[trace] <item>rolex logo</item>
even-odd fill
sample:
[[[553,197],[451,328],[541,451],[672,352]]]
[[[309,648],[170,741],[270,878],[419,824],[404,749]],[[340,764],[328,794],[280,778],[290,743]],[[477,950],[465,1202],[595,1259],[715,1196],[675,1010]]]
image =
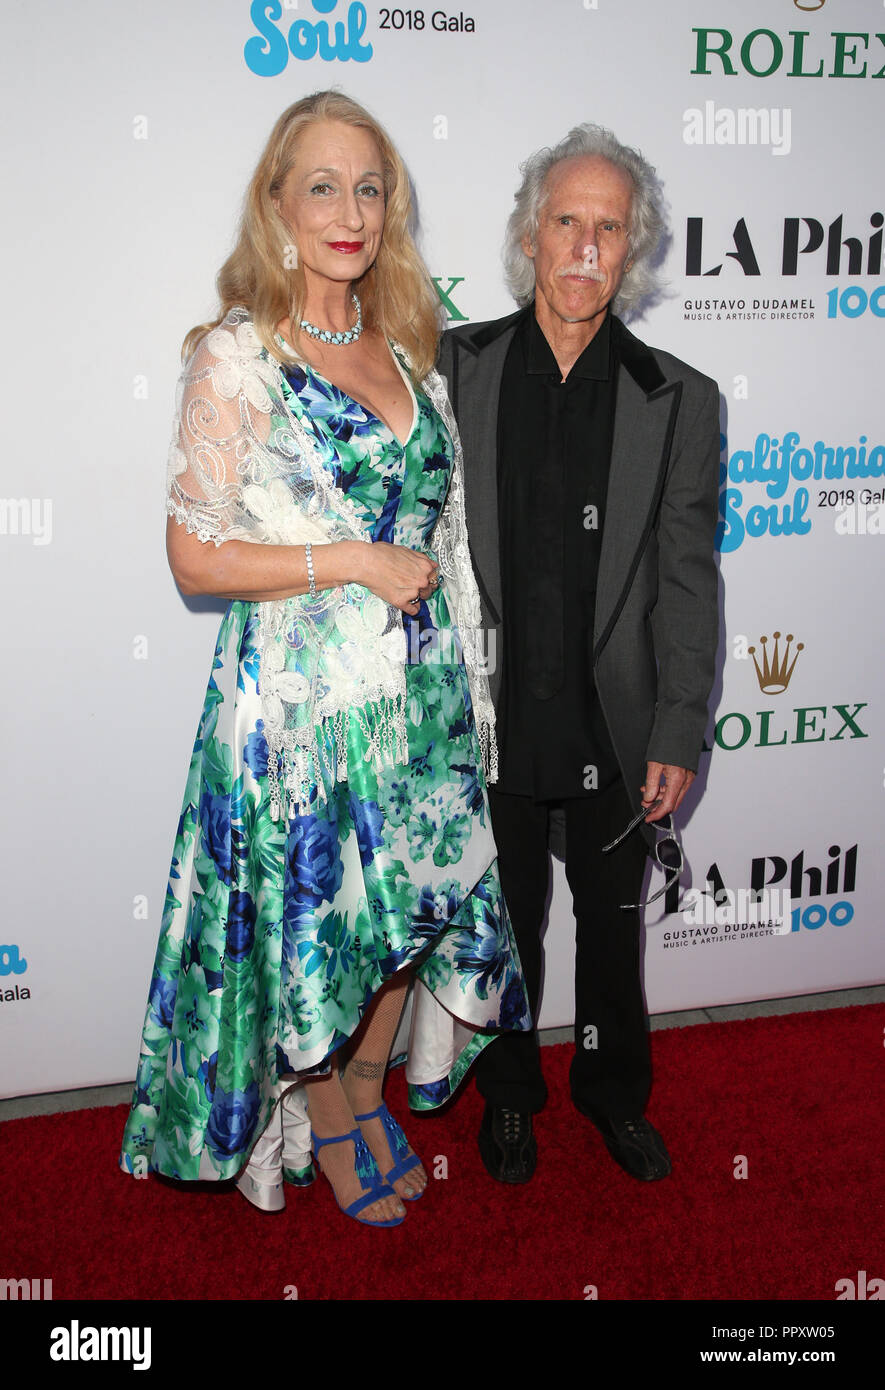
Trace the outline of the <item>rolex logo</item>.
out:
[[[791,645],[794,639],[792,634],[787,634],[783,653],[780,648],[781,632],[773,632],[773,650],[769,653],[768,636],[761,636],[759,640],[762,647],[762,664],[758,661],[755,646],[750,646],[748,650],[753,659],[759,686],[762,692],[768,694],[782,693],[787,689],[800,653],[804,648],[804,643],[797,643],[791,657]]]

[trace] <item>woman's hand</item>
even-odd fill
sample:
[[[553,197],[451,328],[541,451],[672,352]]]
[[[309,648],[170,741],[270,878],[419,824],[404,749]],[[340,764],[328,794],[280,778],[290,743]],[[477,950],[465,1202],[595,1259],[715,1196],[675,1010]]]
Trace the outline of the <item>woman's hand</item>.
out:
[[[437,587],[438,563],[432,555],[412,550],[403,546],[379,541],[363,548],[361,582],[380,598],[413,617],[418,612],[419,600],[429,598]]]
[[[217,547],[210,541],[202,542],[169,516],[167,524],[167,550],[170,566],[180,591],[186,595],[211,595],[250,602],[276,601],[308,592],[309,582],[304,545],[257,543],[232,539]],[[369,571],[364,556],[374,548],[364,541],[350,540],[313,545],[312,554],[317,590],[337,588],[350,583],[365,583],[364,573]]]
[[[307,592],[309,584],[304,545],[258,544],[233,539],[216,548],[211,542],[201,542],[170,516],[167,523],[167,550],[171,568],[181,593],[188,595],[213,595],[248,601],[272,601]],[[313,545],[312,556],[317,590],[340,587],[352,583],[360,584],[410,616],[418,614],[418,600],[428,598],[435,590],[439,566],[434,556],[389,543],[351,540]]]

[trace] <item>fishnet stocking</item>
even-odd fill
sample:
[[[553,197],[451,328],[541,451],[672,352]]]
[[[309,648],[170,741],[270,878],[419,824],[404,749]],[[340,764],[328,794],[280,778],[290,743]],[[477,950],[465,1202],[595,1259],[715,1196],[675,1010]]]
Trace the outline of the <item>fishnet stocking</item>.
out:
[[[393,1041],[401,1016],[410,980],[410,971],[400,971],[376,995],[352,1043],[348,1058],[343,1065],[342,1085],[354,1115],[364,1114],[378,1108],[382,1100],[383,1083]],[[380,1117],[360,1123],[361,1132],[382,1173],[389,1171],[395,1161]],[[416,1166],[394,1182],[394,1190],[402,1197],[416,1197],[426,1185],[427,1178],[422,1166]]]
[[[377,993],[351,1043],[348,1058],[342,1062],[339,1053],[334,1056],[331,1074],[327,1076],[304,1078],[311,1124],[319,1138],[347,1133],[359,1127],[382,1175],[391,1168],[393,1161],[380,1118],[358,1125],[353,1116],[376,1109],[381,1102],[382,1087],[392,1045],[402,1011],[409,982],[408,972],[401,971]],[[322,1146],[318,1160],[342,1205],[347,1206],[364,1191],[354,1171],[352,1142]],[[393,1185],[398,1197],[387,1197],[367,1208],[364,1214],[369,1220],[383,1220],[402,1213],[404,1209],[399,1197],[416,1195],[426,1184],[426,1173],[417,1166]]]

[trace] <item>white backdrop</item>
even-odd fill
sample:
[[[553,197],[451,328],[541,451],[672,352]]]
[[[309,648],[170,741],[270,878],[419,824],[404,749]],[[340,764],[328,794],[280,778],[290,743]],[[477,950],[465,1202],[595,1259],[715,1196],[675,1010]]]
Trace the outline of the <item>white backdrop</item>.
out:
[[[1,1095],[124,1080],[132,1075],[185,773],[211,659],[219,605],[180,598],[164,562],[162,498],[179,346],[186,329],[214,312],[214,276],[231,245],[243,189],[276,115],[306,92],[335,84],[372,108],[403,151],[417,190],[423,252],[457,314],[476,320],[510,312],[498,252],[522,157],[586,119],[606,123],[659,167],[671,208],[666,295],[633,329],[717,378],[723,392],[723,640],[706,753],[683,831],[689,884],[747,890],[755,880],[793,888],[793,931],[765,936],[652,910],[647,917],[646,990],[653,1011],[857,985],[883,979],[881,811],[884,761],[878,600],[885,543],[878,534],[885,466],[881,373],[883,328],[881,118],[885,79],[885,14],[875,0],[668,0],[472,0],[460,11],[399,10],[333,0],[249,4],[247,0],[152,0],[152,4],[48,0],[37,26],[31,6],[6,7],[3,24],[7,269],[3,357],[6,409],[0,526],[6,604],[4,906],[0,943]],[[570,1020],[571,912],[560,864],[555,866],[542,1025]],[[777,631],[803,645],[785,690],[755,672]],[[243,47],[257,36],[253,12],[279,72],[251,71]],[[282,61],[292,23],[294,45],[316,54]]]

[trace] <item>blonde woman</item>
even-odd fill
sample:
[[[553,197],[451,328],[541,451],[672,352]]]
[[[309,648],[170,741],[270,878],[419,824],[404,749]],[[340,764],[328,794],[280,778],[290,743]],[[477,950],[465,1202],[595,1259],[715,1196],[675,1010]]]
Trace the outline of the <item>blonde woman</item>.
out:
[[[396,1225],[427,1184],[426,1172],[383,1100],[382,1085],[411,983],[407,1073],[411,1107],[424,1110],[445,1102],[494,1031],[529,1027],[525,992],[499,881],[485,788],[495,766],[494,714],[483,667],[478,595],[469,563],[457,432],[434,364],[439,304],[410,234],[411,200],[403,163],[378,123],[350,98],[327,91],[297,102],[278,120],[250,184],[238,244],[219,276],[220,316],[188,334],[169,469],[167,552],[181,592],[230,598],[220,631],[184,798],[121,1165],[184,1180],[237,1178],[241,1193],[264,1211],[285,1206],[283,1179],[310,1181],[313,1151],[345,1214],[378,1226]],[[300,1115],[309,1117],[311,1139],[283,1153],[283,1128],[298,1141]]]

